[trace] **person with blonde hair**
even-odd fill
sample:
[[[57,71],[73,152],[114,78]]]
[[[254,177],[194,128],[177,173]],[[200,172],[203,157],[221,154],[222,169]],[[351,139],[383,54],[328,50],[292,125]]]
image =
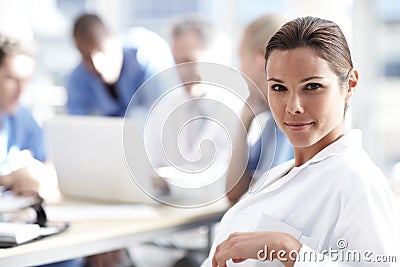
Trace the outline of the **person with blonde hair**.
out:
[[[248,84],[250,95],[247,100],[247,105],[244,105],[241,114],[241,120],[244,126],[244,131],[238,131],[234,144],[234,148],[228,171],[226,186],[227,196],[230,201],[235,202],[247,191],[253,179],[258,180],[268,169],[288,160],[293,158],[293,149],[289,141],[277,127],[270,113],[266,98],[266,87],[265,62],[264,57],[265,51],[265,47],[271,37],[288,20],[285,15],[277,14],[266,14],[257,18],[247,25],[244,30],[240,46],[241,71],[254,83],[249,82]],[[254,139],[254,135],[258,126],[263,126],[262,130]],[[259,123],[264,125],[256,125]]]

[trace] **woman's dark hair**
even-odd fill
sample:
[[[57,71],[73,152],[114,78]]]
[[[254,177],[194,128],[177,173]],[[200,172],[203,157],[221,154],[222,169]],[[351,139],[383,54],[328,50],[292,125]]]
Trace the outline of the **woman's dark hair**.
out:
[[[345,37],[338,25],[331,21],[309,16],[295,19],[283,25],[274,35],[270,40],[266,48],[265,58],[266,63],[272,51],[277,49],[280,50],[286,50],[305,47],[313,49],[317,54],[320,57],[328,62],[331,68],[338,76],[341,82],[344,82],[348,77],[350,71],[353,67],[350,51]]]

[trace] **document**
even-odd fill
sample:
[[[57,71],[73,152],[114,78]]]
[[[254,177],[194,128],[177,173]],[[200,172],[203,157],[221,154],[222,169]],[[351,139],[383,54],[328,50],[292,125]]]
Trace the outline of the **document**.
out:
[[[16,245],[32,240],[40,236],[40,229],[39,225],[35,224],[12,223],[0,222],[0,247],[4,247]]]
[[[14,195],[11,191],[4,191],[0,185],[0,216],[2,214],[1,213],[12,212],[20,210],[24,208],[26,208],[36,203],[37,199],[33,197],[28,197],[18,196]]]

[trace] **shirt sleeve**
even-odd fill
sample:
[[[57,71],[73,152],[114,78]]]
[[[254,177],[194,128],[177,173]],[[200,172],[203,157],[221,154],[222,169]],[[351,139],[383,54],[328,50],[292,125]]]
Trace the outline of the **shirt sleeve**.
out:
[[[47,157],[46,152],[42,130],[33,118],[32,119],[31,128],[28,135],[28,150],[30,150],[34,158],[42,162],[46,161]]]
[[[319,253],[312,249],[306,245],[302,245],[302,246],[298,254],[297,260],[296,261],[294,267],[318,267],[345,267],[352,266],[343,262],[335,262],[330,258],[322,253]]]
[[[367,188],[365,193],[355,193],[353,198],[349,201],[340,218],[329,242],[329,249],[322,250],[318,253],[305,245],[302,246],[295,267],[311,267],[315,266],[322,267],[366,266],[387,267],[392,267],[399,266],[400,259],[399,236],[398,205],[388,187],[384,185],[376,185],[372,188]]]
[[[212,264],[210,256],[209,257],[208,256],[202,264],[201,267],[208,267],[212,266]]]
[[[84,86],[83,80],[81,76],[84,75],[78,73],[79,69],[75,69],[72,73],[68,79],[66,87],[67,93],[67,101],[66,106],[68,114],[77,115],[89,115],[90,103],[89,99],[85,93],[89,88]]]
[[[19,150],[29,150],[34,158],[42,162],[44,162],[47,158],[46,151],[42,129],[41,128],[28,110],[22,107],[20,107],[18,112],[15,116],[11,118],[9,131],[10,137],[10,147],[15,146]]]
[[[253,145],[249,146],[249,155],[247,167],[247,171],[252,175],[253,175],[257,168],[257,166],[259,162],[261,154],[261,136]]]

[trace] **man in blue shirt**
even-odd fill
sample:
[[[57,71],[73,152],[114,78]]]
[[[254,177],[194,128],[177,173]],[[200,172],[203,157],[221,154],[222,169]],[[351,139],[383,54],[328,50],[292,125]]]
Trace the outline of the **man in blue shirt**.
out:
[[[25,194],[38,193],[39,187],[38,181],[27,167],[32,165],[32,161],[43,162],[46,160],[42,131],[28,110],[19,105],[19,98],[25,82],[32,73],[34,63],[33,59],[28,50],[25,50],[20,43],[4,36],[0,36],[0,184],[13,191],[17,194]]]
[[[143,28],[138,27],[130,29],[121,41],[111,34],[98,16],[91,14],[84,14],[77,19],[74,26],[73,34],[76,45],[82,57],[82,61],[72,72],[68,80],[67,87],[68,98],[67,109],[70,114],[85,115],[124,116],[131,99],[134,94],[147,79],[173,65],[173,59],[168,44],[157,34]],[[147,88],[134,99],[132,105],[149,108],[164,90],[161,85],[156,88]]]

